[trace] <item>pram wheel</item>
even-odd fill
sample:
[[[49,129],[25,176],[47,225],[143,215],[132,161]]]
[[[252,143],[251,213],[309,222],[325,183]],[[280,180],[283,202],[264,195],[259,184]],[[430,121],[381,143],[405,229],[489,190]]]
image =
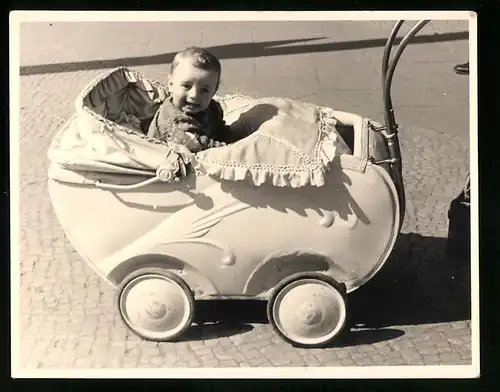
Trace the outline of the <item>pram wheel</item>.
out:
[[[318,347],[323,346],[330,342],[342,332],[347,320],[347,310],[345,289],[333,279],[321,273],[308,273],[295,275],[283,280],[275,289],[268,301],[267,311],[269,322],[277,333],[285,340],[295,345],[305,347]]]
[[[156,341],[168,341],[175,340],[191,325],[194,314],[194,297],[188,285],[179,276],[160,268],[143,268],[133,273],[122,283],[118,298],[118,305],[121,317],[127,326],[135,333],[143,339]]]

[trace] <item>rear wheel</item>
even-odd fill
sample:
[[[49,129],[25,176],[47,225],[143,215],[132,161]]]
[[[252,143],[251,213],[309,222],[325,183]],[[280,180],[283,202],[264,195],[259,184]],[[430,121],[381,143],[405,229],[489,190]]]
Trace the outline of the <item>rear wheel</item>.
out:
[[[191,324],[194,316],[194,297],[188,285],[179,277],[173,273],[159,268],[144,268],[135,272],[125,279],[121,286],[118,297],[118,305],[121,317],[127,326],[137,335],[147,340],[160,341],[169,341],[177,339]]]
[[[306,347],[318,347],[323,346],[335,339],[342,331],[346,324],[347,316],[346,294],[342,286],[333,279],[321,273],[295,275],[283,281],[276,287],[268,301],[267,311],[269,322],[277,333],[285,340],[296,345]]]

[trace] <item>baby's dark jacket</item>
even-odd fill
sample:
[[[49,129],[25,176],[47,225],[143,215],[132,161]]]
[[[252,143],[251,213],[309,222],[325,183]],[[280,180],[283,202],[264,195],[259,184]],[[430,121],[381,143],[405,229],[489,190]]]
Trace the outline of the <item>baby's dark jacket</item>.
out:
[[[164,141],[187,145],[189,139],[186,132],[196,135],[197,139],[204,149],[232,143],[242,138],[228,126],[223,119],[223,111],[221,105],[216,101],[212,99],[208,108],[204,111],[191,115],[185,113],[173,105],[169,96],[162,104],[153,118],[148,131],[148,136],[163,140]]]

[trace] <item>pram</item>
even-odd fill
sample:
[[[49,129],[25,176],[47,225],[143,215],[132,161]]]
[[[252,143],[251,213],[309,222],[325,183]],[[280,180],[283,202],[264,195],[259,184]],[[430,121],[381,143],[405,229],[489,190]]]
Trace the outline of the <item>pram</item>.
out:
[[[166,143],[146,136],[139,124],[152,118],[166,93],[164,86],[127,67],[119,67],[97,78],[76,99],[76,114],[61,128],[50,146],[49,191],[52,205],[69,241],[95,272],[117,289],[119,313],[129,328],[144,339],[159,341],[175,340],[192,324],[197,300],[222,299],[255,299],[267,301],[269,321],[279,336],[294,344],[310,347],[321,346],[333,340],[345,328],[347,317],[347,295],[366,283],[381,269],[391,252],[402,225],[405,203],[400,151],[390,92],[395,67],[408,42],[428,21],[420,22],[404,37],[391,63],[390,52],[403,21],[398,21],[392,32],[383,54],[383,77],[385,125],[357,115],[290,99],[277,97],[256,98],[236,95],[215,98],[223,105],[226,123],[246,127],[248,136],[231,145],[207,150],[187,156]]]

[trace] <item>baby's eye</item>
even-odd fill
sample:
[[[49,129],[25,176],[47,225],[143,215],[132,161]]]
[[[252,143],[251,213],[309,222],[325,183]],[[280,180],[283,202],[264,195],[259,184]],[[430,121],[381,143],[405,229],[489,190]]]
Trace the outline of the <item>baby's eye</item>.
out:
[[[207,93],[210,91],[206,88],[202,88],[201,90],[203,93]]]
[[[182,84],[182,87],[186,89],[190,89],[188,88],[192,87],[188,84]]]

